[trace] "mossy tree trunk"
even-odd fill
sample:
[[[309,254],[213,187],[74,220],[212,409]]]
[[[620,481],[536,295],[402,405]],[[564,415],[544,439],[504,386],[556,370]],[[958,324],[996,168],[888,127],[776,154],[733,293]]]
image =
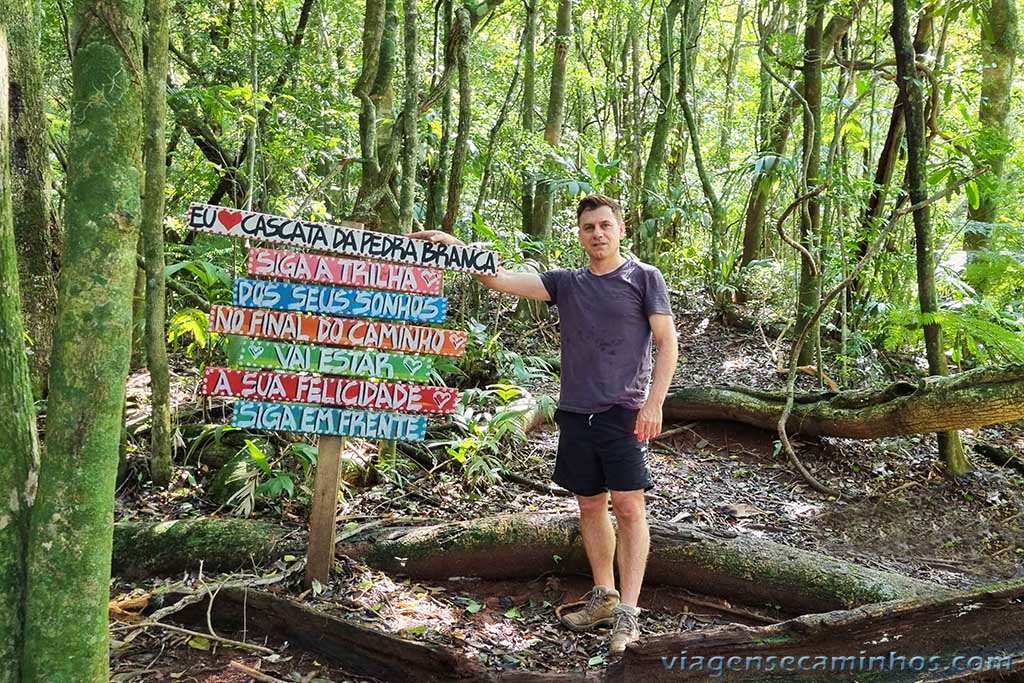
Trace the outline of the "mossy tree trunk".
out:
[[[559,0],[557,8],[554,50],[545,128],[545,141],[553,148],[558,148],[561,141],[565,109],[565,96],[569,53],[571,41],[572,0]],[[535,186],[532,220],[529,232],[532,236],[543,239],[549,237],[551,233],[554,198],[551,179],[547,178]]]
[[[171,480],[173,463],[172,458],[170,399],[170,386],[165,327],[166,299],[163,220],[165,203],[166,155],[166,81],[168,69],[168,27],[167,0],[147,0],[148,60],[146,67],[146,99],[144,148],[145,180],[142,229],[146,270],[146,308],[145,335],[146,357],[150,374],[152,415],[150,465],[152,479],[157,485],[166,486]]]
[[[10,162],[12,168],[13,212],[24,326],[33,346],[29,361],[32,388],[36,397],[42,397],[46,390],[56,312],[56,244],[60,242],[51,219],[50,192],[49,126],[45,111],[40,45],[40,4],[32,0],[0,0],[0,15],[7,27],[9,46],[9,76],[1,85],[9,91]]]
[[[991,171],[980,179],[979,205],[969,207],[968,216],[974,222],[964,234],[964,247],[974,259],[988,246],[989,230],[996,219],[1001,197],[1006,196],[1000,191],[1007,155],[1012,145],[1007,124],[1018,39],[1016,0],[991,0],[988,11],[982,13],[981,42],[981,58],[982,76],[979,121],[982,127],[979,139],[979,162],[991,166]],[[985,278],[972,277],[970,282],[980,292],[986,285]]]
[[[462,193],[465,182],[465,167],[468,154],[470,130],[472,119],[472,94],[470,78],[469,51],[469,43],[472,29],[470,13],[462,6],[455,11],[454,22],[452,27],[453,39],[458,41],[456,55],[459,100],[456,136],[453,146],[448,188],[447,206],[442,222],[441,230],[451,233],[458,215]]]
[[[533,131],[534,123],[536,59],[537,0],[525,2],[525,18],[523,40],[523,93],[521,115],[522,130],[528,135]],[[535,185],[531,174],[524,174],[521,206],[522,222],[522,229],[525,234],[532,234],[532,219],[535,191]]]
[[[113,526],[114,487],[131,340],[131,303],[141,211],[142,69],[142,0],[77,0],[74,7],[71,116],[67,202],[67,245],[61,277],[47,420],[46,455],[41,465],[39,490],[31,513],[23,683],[89,683],[108,680],[108,637],[107,608]]]
[[[673,90],[675,62],[677,58],[675,48],[675,23],[682,0],[671,0],[666,6],[661,20],[659,32],[658,101],[658,114],[655,121],[650,149],[644,166],[641,196],[641,222],[634,237],[634,250],[642,259],[651,261],[658,236],[658,220],[664,209],[663,202],[658,199],[660,195],[659,186],[666,157],[668,136],[674,121],[674,94]]]
[[[0,441],[5,454],[0,461],[0,597],[0,683],[20,683],[20,661],[23,636],[26,554],[30,509],[33,497],[39,456],[29,370],[25,351],[24,328],[21,317],[17,260],[12,212],[12,189],[9,158],[10,136],[7,89],[0,86],[0,413],[5,417],[0,422]],[[4,24],[0,21],[0,84],[6,84],[8,76],[8,49]]]
[[[810,195],[821,185],[821,142],[822,35],[824,22],[824,0],[811,0],[808,4],[804,40],[803,85],[803,169],[804,191]],[[800,211],[800,243],[808,253],[801,253],[801,264],[795,327],[798,332],[811,325],[805,336],[806,342],[800,347],[798,362],[801,366],[815,363],[818,346],[818,324],[812,317],[821,300],[821,265],[823,261],[819,252],[821,241],[821,206],[820,195],[812,194]]]
[[[403,0],[403,24],[405,75],[402,127],[403,144],[401,165],[400,220],[400,233],[408,234],[413,231],[417,160],[418,152],[418,92],[419,70],[417,58],[417,0]]]
[[[703,13],[705,3],[701,0],[687,0],[684,4],[679,55],[679,88],[678,97],[692,148],[694,163],[710,215],[711,255],[711,269],[710,278],[712,286],[718,282],[722,272],[722,254],[724,222],[725,215],[724,209],[704,162],[699,131],[692,104],[697,100],[693,81],[695,61],[691,50],[696,47],[700,18]],[[722,136],[727,135],[723,127]]]
[[[906,121],[907,161],[907,179],[910,201],[915,205],[924,202],[928,197],[926,127],[924,106],[926,101],[915,60],[915,51],[910,34],[908,0],[894,0],[891,33],[895,50],[899,91]],[[918,295],[930,374],[938,376],[948,375],[942,328],[935,316],[939,309],[935,281],[936,255],[929,207],[926,203],[913,213],[915,236]],[[971,466],[965,455],[959,433],[954,430],[938,433],[939,450],[950,474],[957,475],[969,470]]]

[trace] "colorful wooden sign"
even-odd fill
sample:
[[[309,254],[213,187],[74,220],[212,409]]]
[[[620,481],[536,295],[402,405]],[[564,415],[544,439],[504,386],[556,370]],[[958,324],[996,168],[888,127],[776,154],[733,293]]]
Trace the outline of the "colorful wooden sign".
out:
[[[259,430],[314,433],[324,435],[351,436],[380,439],[415,441],[424,440],[427,421],[426,415],[401,413],[377,412],[333,408],[321,406],[242,400],[236,400],[231,424],[238,428]]]
[[[243,370],[212,367],[205,370],[203,390],[206,395],[226,396],[265,401],[283,401],[362,409],[441,414],[452,414],[459,392],[453,388],[401,383],[383,382],[327,376],[254,370]]]
[[[233,284],[233,303],[237,306],[318,313],[336,316],[354,316],[437,323],[443,322],[447,312],[447,300],[443,297],[438,297],[374,290],[367,290],[245,278],[237,278]]]
[[[340,346],[367,347],[388,350],[438,355],[459,356],[463,354],[468,336],[466,332],[438,328],[313,315],[292,312],[214,305],[210,312],[210,330],[217,333]]]
[[[188,225],[193,230],[267,242],[285,244],[308,249],[338,253],[352,256],[489,275],[497,275],[500,257],[497,252],[458,245],[450,245],[396,235],[264,214],[204,204],[194,203],[189,208]]]
[[[227,346],[229,364],[235,367],[273,369],[387,379],[400,379],[426,382],[430,377],[434,364],[432,357],[413,354],[390,353],[371,349],[350,349],[282,343],[268,340],[229,336]]]
[[[405,292],[419,294],[441,294],[444,273],[439,270],[372,261],[364,261],[307,253],[252,247],[248,254],[248,271],[250,275],[292,280]]]

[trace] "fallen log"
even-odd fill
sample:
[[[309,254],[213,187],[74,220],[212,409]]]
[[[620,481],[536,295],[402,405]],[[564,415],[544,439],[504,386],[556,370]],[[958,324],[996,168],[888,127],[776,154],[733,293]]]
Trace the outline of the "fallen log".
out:
[[[715,533],[688,527],[651,522],[651,551],[645,576],[650,584],[674,586],[748,605],[774,605],[791,614],[825,611],[900,598],[920,596],[944,591],[938,585],[858,565],[828,556],[736,533]],[[377,527],[350,537],[337,547],[339,552],[383,570],[424,579],[469,576],[494,579],[532,578],[545,573],[590,573],[574,515],[537,513],[500,516],[428,526],[403,526]]]
[[[566,673],[488,670],[459,652],[434,643],[412,640],[370,629],[263,591],[233,587],[222,589],[211,603],[194,604],[172,616],[178,622],[205,626],[215,622],[218,631],[246,629],[248,637],[272,634],[341,666],[350,674],[388,681],[527,683],[651,683],[675,681],[774,683],[783,680],[895,683],[922,681],[953,683],[1018,680],[1024,665],[1024,633],[1019,626],[1024,616],[1024,580],[953,594],[869,605],[852,610],[803,616],[768,627],[727,626],[695,632],[646,637],[628,646],[625,655],[602,672]],[[163,599],[174,602],[182,595],[166,594]]]
[[[798,393],[786,427],[790,434],[866,439],[984,427],[988,425],[1024,419],[1024,364],[980,368],[945,377],[927,377],[915,383],[897,382],[881,389]],[[662,409],[666,423],[697,420],[731,420],[771,430],[775,429],[786,400],[785,393],[740,386],[720,387],[672,387]]]
[[[716,681],[754,683],[773,681],[866,681],[900,683],[914,681],[1020,681],[1024,667],[1024,579],[953,594],[870,605],[852,610],[802,616],[776,625],[752,628],[736,625],[690,633],[670,634],[643,639],[628,646],[624,657],[606,670],[607,683],[633,681],[656,682]]]
[[[673,586],[751,606],[772,605],[789,614],[823,611],[943,591],[941,586],[733,532],[713,532],[652,521],[652,547],[647,569],[647,583]],[[363,561],[378,569],[425,579],[470,576],[493,579],[533,578],[545,573],[589,573],[579,534],[578,521],[574,515],[536,513],[502,516],[428,526],[421,520],[376,520],[341,536],[336,552]],[[297,533],[269,523],[235,519],[201,518],[157,523],[123,522],[115,525],[114,574],[129,577],[169,575],[198,569],[201,561],[206,571],[222,571],[269,566],[287,552],[302,556],[304,539]]]
[[[219,592],[211,605],[204,603],[192,605],[174,615],[174,620],[206,627],[208,615],[217,625],[217,630],[246,629],[249,637],[267,635],[287,641],[337,664],[350,674],[385,681],[422,681],[426,683],[467,683],[473,681],[501,683],[599,683],[604,677],[599,673],[584,674],[507,671],[491,671],[459,652],[434,643],[412,640],[362,626],[263,591],[226,588]],[[174,601],[184,596],[172,593],[165,596],[165,601]]]
[[[115,523],[112,569],[114,574],[127,578],[167,576],[198,569],[201,562],[205,571],[230,571],[268,566],[287,553],[304,554],[306,544],[294,531],[277,524],[236,518],[228,519],[203,517],[193,519],[156,522],[133,521]]]

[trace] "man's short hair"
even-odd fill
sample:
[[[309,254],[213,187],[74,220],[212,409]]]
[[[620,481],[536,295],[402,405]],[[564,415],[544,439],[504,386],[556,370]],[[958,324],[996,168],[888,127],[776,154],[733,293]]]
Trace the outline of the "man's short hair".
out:
[[[602,194],[593,193],[584,197],[579,201],[576,212],[578,221],[583,212],[593,210],[602,207],[609,207],[620,224],[624,222],[622,209],[619,203],[614,199]]]

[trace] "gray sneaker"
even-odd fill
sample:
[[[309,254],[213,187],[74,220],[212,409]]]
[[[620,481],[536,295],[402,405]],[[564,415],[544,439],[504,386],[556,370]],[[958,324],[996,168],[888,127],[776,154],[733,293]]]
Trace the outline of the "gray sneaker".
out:
[[[609,644],[609,651],[611,655],[617,655],[623,653],[627,644],[638,640],[640,636],[639,624],[638,620],[639,610],[626,605],[619,605],[613,610],[614,616],[614,622],[611,632]]]
[[[581,632],[602,626],[611,626],[614,620],[614,611],[619,603],[619,592],[604,586],[596,586],[590,591],[588,601],[582,610],[562,615],[561,624],[573,631]]]

